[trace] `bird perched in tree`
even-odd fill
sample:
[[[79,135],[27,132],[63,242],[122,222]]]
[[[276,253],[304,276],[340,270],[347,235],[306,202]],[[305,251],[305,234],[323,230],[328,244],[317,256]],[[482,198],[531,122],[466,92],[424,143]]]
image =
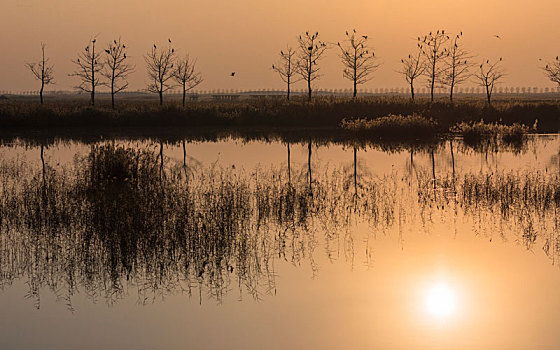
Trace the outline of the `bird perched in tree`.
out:
[[[171,43],[171,39],[168,39],[168,42]]]
[[[494,37],[498,38],[496,39],[500,39],[502,38],[498,35],[494,35]]]
[[[362,37],[367,40],[368,38],[368,36],[367,35],[363,35]]]
[[[231,75],[231,77],[234,77],[236,73],[237,72],[232,72]]]

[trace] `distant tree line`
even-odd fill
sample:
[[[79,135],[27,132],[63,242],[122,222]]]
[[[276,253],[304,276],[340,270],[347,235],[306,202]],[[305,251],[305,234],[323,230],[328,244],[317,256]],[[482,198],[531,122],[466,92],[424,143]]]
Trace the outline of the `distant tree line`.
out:
[[[417,37],[416,49],[402,59],[399,71],[409,87],[410,98],[414,101],[416,94],[415,84],[423,77],[429,90],[430,98],[433,102],[436,89],[448,89],[450,102],[452,101],[457,88],[470,80],[482,88],[489,105],[497,86],[506,75],[502,65],[503,58],[492,59],[484,58],[477,64],[472,53],[465,49],[462,41],[463,33],[451,34],[442,29]],[[120,38],[112,41],[101,50],[96,49],[97,40],[93,37],[73,61],[76,68],[70,75],[78,78],[77,90],[89,93],[91,106],[95,104],[95,93],[98,86],[107,86],[110,90],[112,107],[115,108],[115,95],[129,88],[128,75],[135,71],[135,66],[127,55],[127,48]],[[196,59],[191,59],[188,54],[178,58],[169,38],[167,45],[159,48],[156,44],[144,55],[148,78],[147,91],[157,94],[161,106],[164,94],[173,88],[180,87],[182,92],[182,105],[186,105],[186,93],[203,82],[202,76],[196,69]],[[315,83],[322,75],[320,71],[320,62],[329,48],[334,45],[320,39],[319,32],[306,32],[298,36],[295,48],[289,45],[281,51],[277,62],[271,66],[286,85],[286,99],[290,99],[293,84],[299,81],[305,81],[307,89],[307,99],[311,102]],[[347,32],[344,40],[336,43],[342,65],[342,76],[352,83],[352,96],[356,99],[359,86],[371,80],[375,72],[381,65],[371,46],[367,35],[361,35],[354,30]],[[50,64],[45,52],[46,45],[41,43],[41,60],[26,65],[36,79],[41,82],[40,100],[43,104],[43,93],[46,86],[54,83],[54,67]],[[542,68],[548,78],[560,88],[560,61],[558,55],[555,60],[547,62]]]

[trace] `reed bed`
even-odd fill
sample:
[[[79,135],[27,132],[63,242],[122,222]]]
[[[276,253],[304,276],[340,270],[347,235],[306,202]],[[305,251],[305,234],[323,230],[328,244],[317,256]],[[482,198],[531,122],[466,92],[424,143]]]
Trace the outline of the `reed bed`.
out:
[[[452,177],[446,175],[433,179],[430,171],[422,170],[408,174],[394,172],[378,178],[357,167],[359,174],[347,168],[334,166],[321,169],[304,167],[293,170],[289,178],[286,168],[255,169],[250,172],[213,166],[195,171],[165,159],[154,149],[137,149],[108,142],[92,145],[89,152],[67,168],[32,167],[24,161],[0,161],[0,287],[23,277],[29,285],[29,295],[40,307],[40,289],[49,288],[72,308],[72,296],[82,290],[94,300],[102,299],[112,303],[134,291],[142,303],[149,302],[169,293],[182,293],[222,300],[235,288],[240,294],[258,298],[273,293],[276,287],[276,268],[279,263],[310,266],[314,273],[318,271],[317,248],[322,247],[328,259],[335,260],[340,256],[354,260],[356,240],[417,230],[428,229],[437,216],[448,223],[460,219],[471,223],[500,222],[502,228],[530,249],[542,243],[552,260],[560,256],[559,228],[560,178],[548,173],[467,173]],[[363,223],[370,227],[364,237],[356,237],[355,228]]]

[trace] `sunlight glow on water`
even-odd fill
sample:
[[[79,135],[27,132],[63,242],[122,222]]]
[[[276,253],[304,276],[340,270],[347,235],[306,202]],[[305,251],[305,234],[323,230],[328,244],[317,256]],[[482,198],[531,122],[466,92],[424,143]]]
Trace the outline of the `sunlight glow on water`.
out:
[[[426,305],[429,312],[435,316],[442,318],[449,316],[455,312],[457,304],[457,299],[456,292],[445,283],[441,282],[434,285],[428,290],[426,297]]]

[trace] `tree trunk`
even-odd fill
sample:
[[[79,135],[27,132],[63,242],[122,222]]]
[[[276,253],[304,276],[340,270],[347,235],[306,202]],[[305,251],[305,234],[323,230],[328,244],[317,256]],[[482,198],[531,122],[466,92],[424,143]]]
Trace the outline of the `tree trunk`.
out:
[[[182,102],[182,107],[185,108],[186,98],[186,87],[184,82],[182,88],[183,86]]]
[[[160,89],[160,91],[158,91],[159,97],[159,101],[160,107],[163,103],[163,93]]]
[[[410,84],[411,98],[413,102],[415,99],[415,93],[414,91],[413,80],[411,80]]]
[[[40,104],[43,104],[43,97],[44,85],[44,81],[42,81],[40,92]]]
[[[308,102],[311,102],[312,98],[311,80],[311,79],[312,78],[308,77]]]
[[[287,87],[287,99],[289,102],[290,98],[290,79],[288,76]]]
[[[357,84],[356,80],[354,80],[353,89],[353,98],[355,99],[357,96]]]

